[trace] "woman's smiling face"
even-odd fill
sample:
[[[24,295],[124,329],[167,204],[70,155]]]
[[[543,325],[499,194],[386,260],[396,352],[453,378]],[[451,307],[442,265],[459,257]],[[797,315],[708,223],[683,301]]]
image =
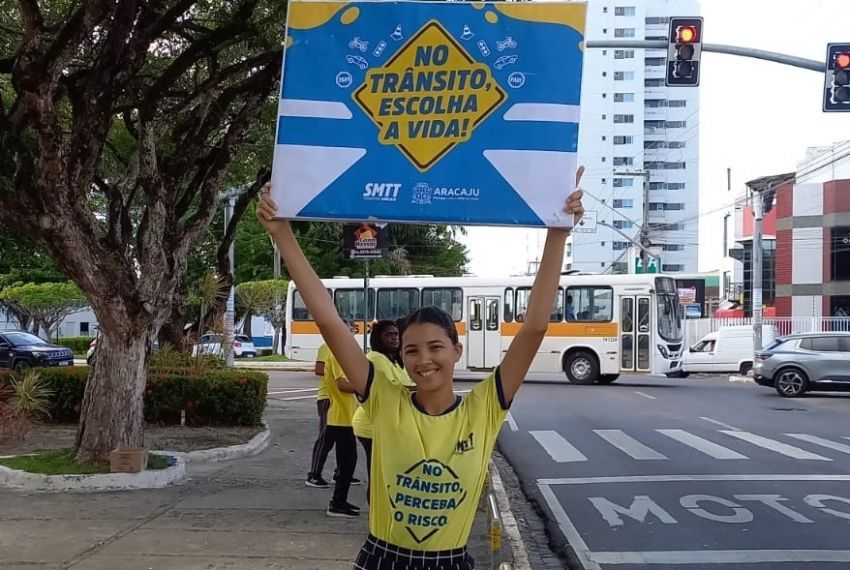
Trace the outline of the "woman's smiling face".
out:
[[[443,328],[435,324],[424,322],[411,324],[405,328],[402,339],[402,357],[405,368],[419,391],[426,392],[435,391],[444,387],[446,383],[452,383],[455,364],[459,361],[462,354],[462,345],[453,343]]]

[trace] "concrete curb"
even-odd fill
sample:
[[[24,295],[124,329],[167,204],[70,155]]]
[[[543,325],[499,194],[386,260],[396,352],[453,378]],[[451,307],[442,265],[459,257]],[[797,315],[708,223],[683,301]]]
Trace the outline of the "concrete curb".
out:
[[[755,384],[755,380],[749,376],[733,375],[729,375],[729,382],[748,383]]]
[[[0,466],[0,487],[32,492],[105,491],[161,488],[181,481],[185,476],[185,461],[177,457],[176,465],[160,470],[147,470],[140,473],[116,473],[85,475],[41,475]],[[166,452],[151,452],[166,456]]]
[[[259,454],[266,449],[270,440],[270,431],[267,423],[263,422],[264,430],[256,435],[248,443],[231,446],[187,452],[165,451],[160,453],[175,456],[188,463],[216,462],[249,457]]]
[[[516,570],[532,570],[528,557],[516,520],[511,509],[510,502],[501,479],[498,469],[494,463],[491,463],[489,471],[490,475],[491,487],[495,497],[502,521],[502,526],[510,544],[513,560],[512,568]]]

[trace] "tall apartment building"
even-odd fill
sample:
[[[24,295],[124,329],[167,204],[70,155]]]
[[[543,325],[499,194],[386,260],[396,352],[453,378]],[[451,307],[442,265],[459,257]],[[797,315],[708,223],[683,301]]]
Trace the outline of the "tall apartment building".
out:
[[[661,271],[691,273],[698,272],[699,176],[699,88],[669,88],[664,86],[666,50],[629,49],[585,49],[579,152],[580,163],[587,167],[582,185],[592,196],[585,199],[585,209],[596,211],[601,223],[594,234],[576,234],[567,248],[566,268],[591,272],[627,272],[635,262],[636,251],[631,242],[611,227],[636,240],[640,225],[647,224],[652,244],[661,249]],[[586,39],[591,40],[666,40],[670,16],[699,16],[700,8],[697,0],[589,0]],[[643,174],[627,174],[650,172],[648,220],[643,220]]]

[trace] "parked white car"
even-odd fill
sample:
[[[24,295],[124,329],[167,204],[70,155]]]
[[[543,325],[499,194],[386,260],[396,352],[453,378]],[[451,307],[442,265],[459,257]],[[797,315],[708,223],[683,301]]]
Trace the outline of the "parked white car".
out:
[[[208,334],[200,337],[200,342],[193,347],[193,356],[201,355],[212,355],[224,357],[224,352],[222,348],[223,336],[218,334]],[[257,356],[256,349],[251,338],[244,335],[235,335],[233,343],[233,349],[234,357],[239,358],[252,358]]]
[[[725,326],[716,331],[706,335],[684,353],[682,371],[676,376],[685,377],[690,373],[704,372],[702,373],[721,372],[747,374],[753,369],[754,347],[754,332],[752,326]],[[773,326],[764,325],[762,329],[762,346],[766,346],[776,338],[776,332]]]

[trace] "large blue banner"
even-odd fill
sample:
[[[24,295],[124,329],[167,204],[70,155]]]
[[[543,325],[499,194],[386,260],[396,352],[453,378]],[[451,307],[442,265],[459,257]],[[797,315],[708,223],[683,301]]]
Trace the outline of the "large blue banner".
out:
[[[574,184],[586,5],[578,3],[478,2],[340,2],[290,1],[273,173],[274,193],[282,217],[342,220],[367,220],[537,226],[569,226],[573,222],[562,213],[563,200]]]

